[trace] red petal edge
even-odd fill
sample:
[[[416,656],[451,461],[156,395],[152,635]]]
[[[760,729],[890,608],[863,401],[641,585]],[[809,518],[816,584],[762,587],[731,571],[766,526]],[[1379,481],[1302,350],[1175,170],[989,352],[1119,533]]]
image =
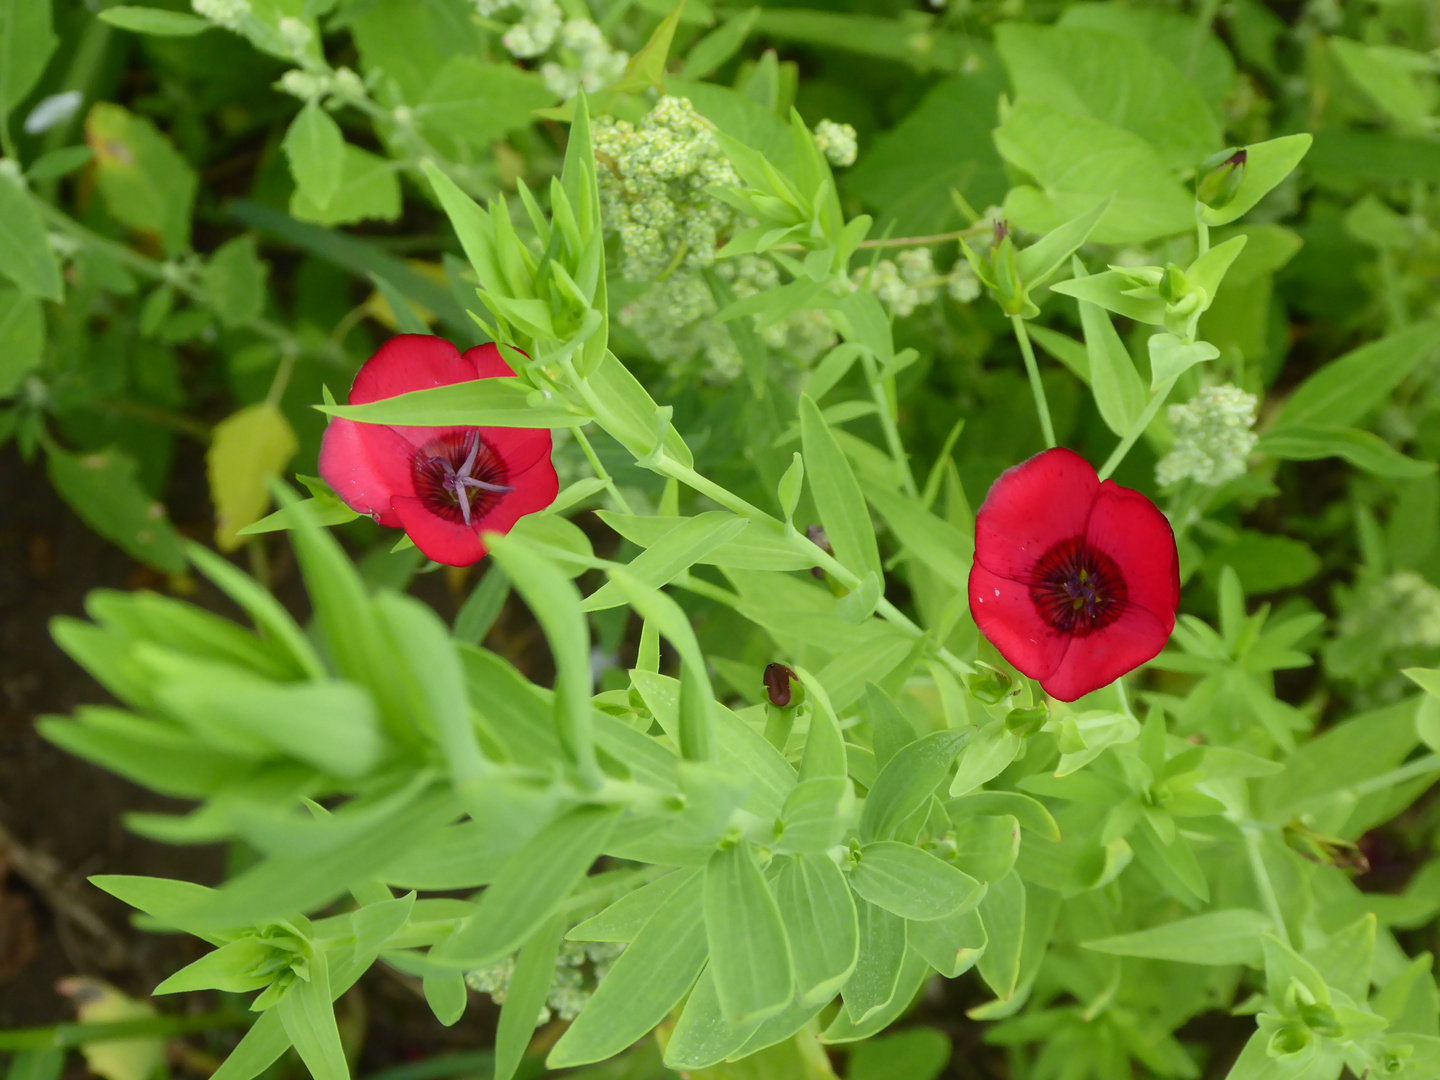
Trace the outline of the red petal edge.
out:
[[[992,573],[1013,580],[1025,580],[1036,563],[1055,543],[1084,533],[1099,484],[1094,470],[1083,457],[1065,448],[1051,448],[1004,472],[991,488],[976,517],[976,561]]]

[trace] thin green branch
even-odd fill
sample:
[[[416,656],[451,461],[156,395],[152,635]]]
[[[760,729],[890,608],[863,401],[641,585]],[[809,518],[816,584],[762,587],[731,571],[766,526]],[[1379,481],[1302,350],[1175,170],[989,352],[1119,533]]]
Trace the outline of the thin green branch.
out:
[[[1013,329],[1021,350],[1045,441],[1048,448],[1054,448],[1057,444],[1047,400],[1030,340],[1021,315],[1011,315],[1011,321]]]

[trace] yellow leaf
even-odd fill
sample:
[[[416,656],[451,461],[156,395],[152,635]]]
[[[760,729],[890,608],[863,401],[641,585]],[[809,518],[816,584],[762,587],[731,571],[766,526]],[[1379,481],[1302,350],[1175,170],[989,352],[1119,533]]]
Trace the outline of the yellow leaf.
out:
[[[89,1070],[105,1080],[150,1080],[162,1066],[164,1058],[164,1040],[156,1037],[135,1038],[90,1042],[80,1046]],[[151,1019],[158,1014],[152,1006],[128,997],[109,985],[93,977],[78,976],[60,980],[56,988],[75,1003],[79,1020],[84,1023],[110,1023]]]
[[[269,505],[268,480],[280,474],[296,451],[298,443],[290,424],[273,404],[263,402],[240,410],[216,426],[207,456],[207,470],[212,499],[216,509],[216,544],[223,551],[235,550],[243,541],[237,531],[258,520],[267,512]]]

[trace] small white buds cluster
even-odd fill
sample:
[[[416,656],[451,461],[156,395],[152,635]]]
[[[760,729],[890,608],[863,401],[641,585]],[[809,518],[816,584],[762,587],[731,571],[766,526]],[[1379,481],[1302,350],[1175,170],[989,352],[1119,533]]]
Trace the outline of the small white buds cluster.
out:
[[[517,58],[527,59],[538,57],[547,51],[557,39],[562,25],[562,12],[555,0],[516,0],[521,14],[521,21],[510,27],[502,37],[503,44]]]
[[[251,14],[250,0],[192,0],[192,7],[195,13],[217,25],[235,32],[240,29],[244,19]]]
[[[853,272],[852,281],[858,285],[863,285],[874,294],[898,317],[905,317],[913,313],[918,307],[932,303],[938,296],[938,287],[943,280],[936,272],[929,247],[915,247],[900,251],[895,260],[879,259],[871,269],[863,267]]]
[[[944,280],[947,294],[958,303],[967,304],[973,302],[982,294],[982,284],[967,259],[959,258],[954,264]]]
[[[321,97],[330,91],[332,86],[332,79],[327,75],[311,73],[300,69],[292,69],[285,72],[275,86],[281,91],[297,98],[308,101]]]
[[[832,165],[843,166],[852,165],[856,159],[858,150],[857,133],[852,125],[822,119],[815,125],[814,134],[816,144]]]
[[[546,1001],[536,1020],[537,1025],[548,1022],[553,1017],[568,1021],[578,1016],[598,985],[625,947],[623,943],[581,943],[562,942]],[[488,968],[472,971],[464,977],[469,988],[488,994],[498,1004],[504,1003],[515,968],[515,957],[510,957]]]
[[[297,59],[303,58],[314,42],[314,33],[310,26],[300,19],[289,17],[285,17],[279,20],[278,29],[282,43],[290,55]]]
[[[598,92],[619,80],[629,59],[628,53],[612,48],[597,25],[588,19],[578,18],[565,21],[560,33],[558,60],[548,61],[541,66],[541,73],[550,91],[565,99],[573,98],[582,88],[588,93]]]
[[[1256,396],[1231,385],[1203,388],[1190,403],[1169,406],[1168,414],[1176,439],[1173,449],[1157,465],[1157,482],[1164,487],[1189,479],[1206,486],[1218,486],[1245,473],[1247,459],[1259,439],[1251,429],[1256,419],[1258,402]]]

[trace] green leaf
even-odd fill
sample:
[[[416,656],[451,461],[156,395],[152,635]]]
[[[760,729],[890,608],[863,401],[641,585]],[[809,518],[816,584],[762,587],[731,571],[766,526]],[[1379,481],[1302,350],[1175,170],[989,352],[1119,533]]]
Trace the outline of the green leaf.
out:
[[[1093,275],[1076,274],[1072,279],[1058,282],[1049,287],[1052,291],[1072,296],[1081,301],[1091,303],[1136,321],[1158,326],[1164,323],[1166,306],[1163,300],[1126,295],[1135,288],[1132,279],[1118,271],[1109,270]]]
[[[901,825],[928,802],[945,779],[956,757],[974,734],[973,728],[935,732],[898,750],[881,770],[866,799],[859,826],[860,841],[889,840]]]
[[[1403,127],[1422,132],[1427,130],[1436,105],[1433,61],[1425,53],[1395,45],[1383,44],[1367,45],[1338,36],[1329,38],[1330,48],[1349,78],[1382,110]]]
[[[207,262],[202,277],[203,286],[211,301],[211,306],[223,325],[232,328],[241,326],[259,317],[263,311],[268,267],[258,256],[255,238],[249,234],[230,240],[215,251]]]
[[[996,46],[1008,70],[1019,101],[1039,102],[1075,115],[1111,124],[1146,140],[1168,168],[1190,168],[1218,147],[1221,133],[1216,117],[1194,83],[1175,65],[1140,41],[1100,30],[1071,26],[1045,27],[1005,21],[996,27]]]
[[[268,484],[280,475],[298,448],[298,441],[288,421],[274,404],[266,401],[241,409],[216,425],[206,456],[207,474],[212,498],[216,511],[216,545],[223,551],[232,551],[243,543],[239,530],[257,522],[269,505]]]
[[[328,967],[324,953],[317,950],[310,959],[308,980],[297,979],[281,997],[275,1008],[286,1033],[314,1080],[348,1080],[349,1073],[332,1005]]]
[[[180,537],[166,516],[163,505],[153,500],[138,480],[136,462],[114,447],[95,453],[77,456],[54,449],[47,453],[47,470],[51,483],[88,526],[118,545],[133,557],[168,573],[180,573],[184,567]]]
[[[790,947],[777,903],[755,861],[748,841],[716,851],[709,860],[704,877],[704,918],[710,949],[710,967],[723,1016],[731,1024],[742,1025],[764,1019],[789,1004],[795,987]]]
[[[947,1035],[930,1027],[916,1027],[859,1042],[850,1054],[846,1080],[934,1080],[943,1072],[951,1057],[951,1041]]]
[[[64,290],[57,259],[49,244],[46,230],[37,207],[19,180],[7,173],[0,171],[0,272],[30,295],[58,302],[63,298]],[[0,19],[4,16],[5,0],[0,0]],[[28,3],[30,0],[9,0],[10,3]]]
[[[906,951],[906,920],[858,897],[855,901],[859,931],[859,951],[855,971],[842,987],[844,1012],[853,1023],[860,1023],[886,1007],[896,995]]]
[[[814,560],[797,551],[781,530],[764,522],[750,521],[733,538],[718,545],[698,558],[696,562],[745,570],[801,570],[813,566]],[[671,532],[690,519],[665,515],[630,515],[601,510],[596,515],[619,534],[642,548],[653,548]]]
[[[521,949],[509,981],[496,1032],[494,1080],[512,1080],[520,1066],[556,974],[556,961],[565,930],[565,919],[556,918],[536,932]]]
[[[446,941],[435,959],[469,968],[483,967],[505,958],[553,914],[577,886],[600,853],[617,820],[615,810],[583,806],[570,810],[548,823],[511,858],[493,884],[482,894],[478,910]]]
[[[1315,460],[1328,457],[1341,457],[1360,468],[1378,475],[1399,478],[1418,478],[1432,474],[1436,468],[1434,463],[1409,458],[1372,433],[1364,430],[1333,425],[1306,423],[1288,423],[1282,427],[1273,428],[1263,436],[1255,450],[1286,460]]]
[[[1017,256],[1017,268],[1022,282],[1027,289],[1041,284],[1056,272],[1060,267],[1086,240],[1108,208],[1111,201],[1108,197],[1099,201],[1093,208],[1050,231],[1032,245],[1020,251]],[[1012,28],[1016,24],[1006,24]]]
[[[723,1015],[715,985],[713,965],[707,965],[689,995],[665,1047],[664,1062],[666,1068],[684,1071],[707,1069],[735,1056],[759,1028],[762,1021],[750,1021],[741,1025],[732,1024]]]
[[[747,522],[728,512],[713,511],[682,519],[676,527],[666,533],[628,564],[628,571],[640,581],[654,588],[664,586],[725,543],[735,538],[747,528]],[[625,601],[619,587],[611,582],[603,585],[583,601],[580,610],[593,611],[621,605]]]
[[[974,967],[979,957],[987,946],[987,937],[983,922],[977,910],[967,908],[943,919],[907,923],[908,944],[945,978],[955,978]]]
[[[930,966],[913,950],[906,950],[890,1000],[867,1016],[863,1021],[856,1021],[848,1010],[839,1010],[830,1025],[820,1036],[821,1042],[829,1044],[857,1042],[867,1039],[883,1030],[908,1010],[931,972]]]
[[[629,942],[634,940],[660,907],[680,889],[698,878],[700,871],[696,869],[678,869],[665,874],[622,896],[604,910],[570,929],[566,936],[567,940]]]
[[[40,365],[43,359],[46,342],[46,328],[43,309],[38,299],[10,286],[0,285],[0,398],[14,395],[23,384],[28,374]]]
[[[458,971],[428,971],[423,976],[422,989],[427,1003],[435,1016],[444,1027],[453,1026],[463,1015],[467,1003],[468,993],[463,974]]]
[[[1005,200],[1004,211],[1017,228],[1045,234],[1091,209],[1098,200],[1114,194],[1114,200],[1090,235],[1097,243],[1141,243],[1189,229],[1193,223],[1192,199],[1151,146],[1140,137],[1104,122],[1063,111],[1048,104],[1022,100],[1016,104],[1003,124],[993,132],[995,142],[1005,160],[1034,178],[1039,186],[1013,186]]]
[[[1196,208],[1200,220],[1210,226],[1224,225],[1237,220],[1251,209],[1295,168],[1308,151],[1313,141],[1311,134],[1290,135],[1244,147],[1246,158],[1243,177],[1235,194],[1224,206],[1217,208],[1201,205]]]
[[[923,508],[903,493],[866,480],[865,496],[880,514],[907,554],[919,564],[932,570],[957,590],[967,589],[974,545],[973,537]]]
[[[801,1004],[819,1005],[832,999],[855,970],[859,953],[859,930],[855,903],[843,873],[827,854],[802,854],[784,862],[774,883],[775,896],[793,960],[797,998]]]
[[[415,123],[427,134],[439,134],[482,150],[509,132],[527,127],[532,121],[532,113],[553,104],[555,97],[539,74],[508,63],[487,63],[473,56],[459,55],[451,58],[442,66],[420,100],[413,105]]]
[[[1151,392],[1156,392],[1191,367],[1218,357],[1220,351],[1208,342],[1198,341],[1187,343],[1175,335],[1168,333],[1159,333],[1151,336],[1147,342],[1150,357],[1152,377]]]
[[[977,964],[981,977],[999,999],[1008,999],[1014,994],[1019,976],[1021,953],[1025,935],[1026,915],[1026,888],[1014,870],[992,884],[977,908],[988,940]]]
[[[856,893],[871,903],[905,919],[924,920],[943,918],[969,903],[975,903],[985,890],[981,884],[949,863],[922,849],[894,841],[878,841],[861,846],[858,862],[850,876],[850,882]]]
[[[875,534],[866,506],[864,496],[847,459],[834,438],[814,401],[802,394],[800,405],[803,449],[810,489],[828,538],[840,563],[861,578],[868,571],[875,573],[877,582],[884,581]]]
[[[335,121],[317,101],[310,101],[299,112],[288,129],[282,144],[300,194],[317,208],[327,207],[341,183],[346,147],[343,134]]]
[[[1085,948],[1115,955],[1207,965],[1243,964],[1257,967],[1261,962],[1261,936],[1273,928],[1271,920],[1258,912],[1247,909],[1225,909],[1180,919],[1157,927],[1083,942]]]
[[[1125,436],[1138,421],[1145,407],[1147,395],[1132,358],[1104,310],[1099,305],[1080,299],[1078,305],[1085,339],[1091,386],[1097,408],[1106,424],[1116,435]],[[1085,275],[1083,266],[1078,259],[1072,259],[1072,265],[1076,280],[1084,279]]]
[[[707,952],[705,922],[702,912],[702,879],[697,876],[689,878],[660,906],[613,965],[586,1006],[551,1051],[545,1062],[549,1069],[561,1069],[604,1060],[626,1049],[662,1020],[691,987],[705,963]]]
[[[1368,998],[1372,979],[1372,968],[1376,943],[1377,922],[1374,913],[1369,913],[1336,931],[1323,941],[1306,948],[1304,957],[1319,970],[1327,985],[1344,993],[1357,1003],[1363,1002]]]
[[[131,113],[118,105],[102,102],[93,105],[86,120],[86,140],[95,150],[95,174],[99,190],[111,215],[126,226],[158,235],[167,253],[175,255],[189,245],[192,209],[199,180],[190,164],[147,118]]]
[[[825,776],[806,780],[795,785],[786,797],[780,815],[780,831],[775,845],[778,851],[821,854],[844,841],[844,834],[851,827],[855,800],[852,785],[848,777]]]
[[[247,936],[221,946],[176,972],[156,986],[152,993],[156,995],[212,989],[220,990],[228,993],[244,993],[265,988],[272,980],[274,972],[253,973],[271,954],[271,947],[254,936]]]
[[[722,66],[738,52],[748,36],[760,12],[760,8],[752,8],[731,16],[720,27],[701,38],[690,48],[680,74],[687,79],[702,79]]]
[[[1395,388],[1422,365],[1440,355],[1440,322],[1429,320],[1364,345],[1327,364],[1304,381],[1287,400],[1270,429],[1277,432],[1292,424],[1351,425],[1388,400]]]
[[[207,20],[192,14],[148,7],[128,6],[116,6],[101,11],[97,14],[100,20],[121,29],[144,34],[168,37],[189,37],[209,29],[211,24]]]
[[[51,0],[0,0],[0,123],[6,123],[12,111],[27,97],[42,75],[59,42],[52,28]],[[7,215],[0,207],[0,221],[4,221]]]
[[[426,426],[449,426],[453,425],[544,428],[575,427],[588,423],[589,417],[554,406],[535,406],[530,403],[531,389],[516,377],[478,379],[415,391],[361,405],[317,406],[320,412],[368,423]]]
[[[621,78],[612,89],[622,93],[634,93],[654,89],[663,92],[665,67],[675,32],[685,6],[685,0],[680,0],[654,30],[644,46],[630,59]]]
[[[344,225],[372,219],[395,221],[401,213],[401,193],[395,170],[390,160],[343,142],[338,151],[339,179],[326,202],[320,203],[308,188],[297,187],[290,200],[289,211],[296,218],[326,226]],[[326,166],[307,156],[304,169],[318,169],[319,177],[311,176],[310,184],[327,183]],[[300,153],[308,154],[316,151],[310,148]],[[292,171],[297,158],[291,156]],[[312,104],[305,109],[318,108]]]

